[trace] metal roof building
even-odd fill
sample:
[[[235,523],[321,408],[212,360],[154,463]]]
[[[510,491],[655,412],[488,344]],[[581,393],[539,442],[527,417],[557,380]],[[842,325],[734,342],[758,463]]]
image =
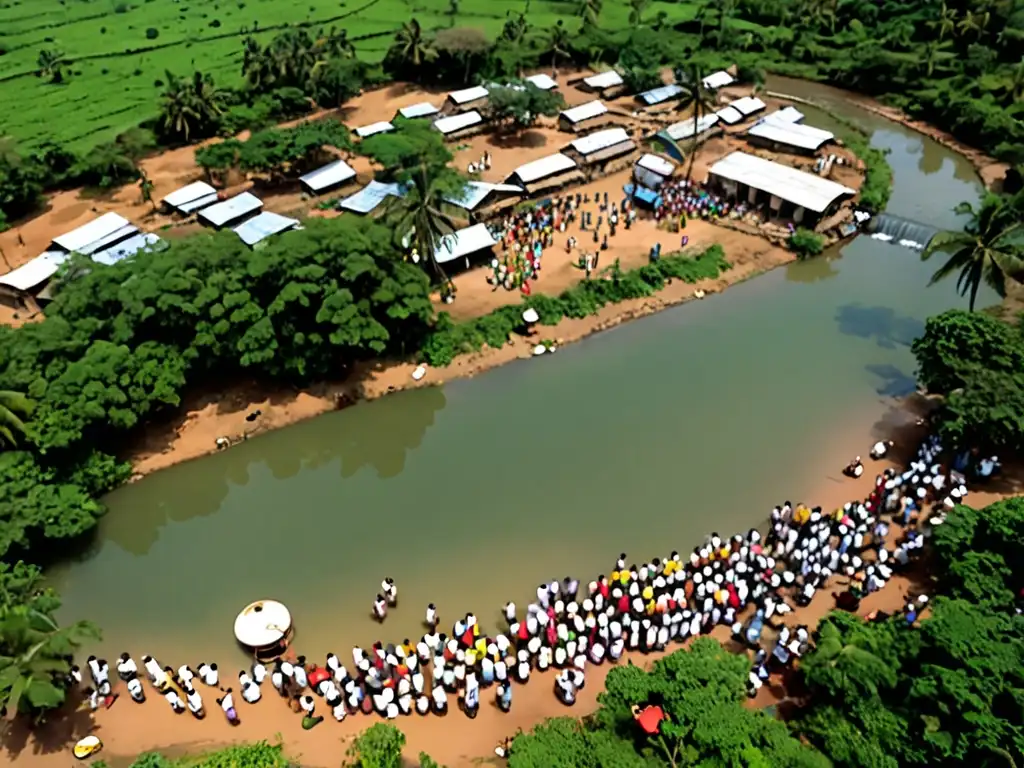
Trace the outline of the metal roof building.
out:
[[[733,196],[741,196],[738,184],[752,190],[748,199],[754,196],[754,191],[764,192],[776,199],[771,201],[770,206],[773,210],[781,210],[781,205],[775,201],[784,201],[817,214],[822,214],[841,198],[854,195],[854,190],[830,180],[791,167],[736,150],[714,164],[709,168],[709,180],[715,181]]]
[[[101,264],[112,265],[126,258],[148,250],[161,250],[167,247],[166,243],[154,233],[139,233],[104,250],[95,252],[91,257],[93,261]]]
[[[162,199],[162,205],[184,214],[190,214],[208,205],[215,203],[218,198],[217,192],[211,185],[202,181],[196,181],[169,194]]]
[[[637,98],[642,101],[648,106],[659,104],[683,93],[684,89],[681,85],[674,83],[649,90],[639,94]]]
[[[667,177],[673,174],[676,167],[673,163],[662,157],[648,153],[641,156],[637,161],[636,165],[659,175]]]
[[[341,200],[339,205],[341,209],[361,214],[369,214],[389,197],[394,196],[399,197],[404,194],[400,184],[394,183],[388,184],[375,181],[371,181],[367,186],[352,195]]]
[[[199,218],[205,223],[218,229],[235,223],[261,209],[263,205],[262,201],[249,192],[243,192],[237,196],[203,209],[198,214]]]
[[[488,92],[486,88],[481,85],[472,87],[452,92],[448,94],[447,99],[452,104],[460,107],[468,105],[488,98]]]
[[[531,83],[538,88],[542,90],[552,90],[558,87],[557,82],[550,76],[542,73],[525,78],[525,81]]]
[[[613,70],[608,71],[587,77],[583,79],[584,85],[592,90],[599,91],[623,85],[624,81],[619,73]]]
[[[696,135],[698,138],[714,127],[718,123],[719,119],[718,114],[713,113],[705,115],[701,115],[696,124],[696,131],[693,118],[692,118],[670,125],[664,129],[664,133],[674,141],[680,141],[691,139]]]
[[[491,194],[500,194],[518,196],[524,194],[525,190],[521,187],[509,184],[496,184],[478,181],[468,181],[465,186],[461,195],[444,197],[446,202],[469,211],[476,210]]]
[[[113,212],[108,212],[88,223],[54,239],[53,244],[68,252],[76,252],[88,255],[105,248],[138,232],[138,228],[123,217]]]
[[[797,109],[792,106],[787,106],[767,115],[762,119],[765,121],[773,121],[782,123],[793,124],[802,122],[805,116]]]
[[[826,144],[835,141],[835,136],[831,132],[821,129],[797,123],[785,123],[778,120],[766,120],[759,121],[747,131],[747,138],[754,143],[766,145],[772,148],[795,149],[804,153],[813,153]]]
[[[571,150],[579,154],[583,163],[587,165],[604,162],[631,152],[637,147],[624,128],[612,128],[606,130],[595,132],[570,143]]]
[[[531,194],[564,185],[576,181],[581,181],[585,178],[573,159],[564,154],[556,153],[525,164],[518,168],[506,179],[506,183],[518,185],[524,188],[527,194]]]
[[[51,279],[68,257],[67,253],[60,251],[47,251],[24,264],[7,273],[0,276],[0,285],[10,289],[16,293],[28,293],[39,287]]]
[[[481,129],[484,125],[484,120],[478,111],[474,110],[441,118],[433,122],[433,127],[447,138],[453,138],[471,133]]]
[[[428,102],[423,102],[399,109],[397,115],[407,119],[421,118],[435,114],[441,110]]]
[[[710,90],[718,89],[726,86],[736,81],[728,72],[722,70],[713,73],[702,79],[703,86]]]
[[[492,248],[497,242],[486,225],[481,223],[443,236],[434,254],[435,261],[439,263],[448,263],[460,258],[466,257],[466,266],[469,267],[468,256],[479,251]]]
[[[270,211],[264,211],[233,229],[233,230],[245,244],[251,247],[271,236],[294,228],[299,225],[299,221]]]
[[[339,159],[299,178],[301,185],[313,194],[319,194],[355,179],[356,171],[344,161]]]
[[[394,126],[390,122],[384,121],[381,121],[367,125],[355,129],[355,134],[361,138],[367,138],[377,134],[394,130]]]
[[[752,96],[746,96],[730,102],[729,106],[737,110],[744,116],[749,116],[766,109],[766,104],[759,98]]]
[[[608,112],[608,108],[599,100],[594,100],[584,104],[564,110],[560,114],[560,119],[563,118],[573,124],[578,124],[583,122],[603,115]]]

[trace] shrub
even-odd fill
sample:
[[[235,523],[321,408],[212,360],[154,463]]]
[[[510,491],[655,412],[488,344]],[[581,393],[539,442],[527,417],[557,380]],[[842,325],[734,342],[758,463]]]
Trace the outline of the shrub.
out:
[[[122,2],[118,3],[114,6],[114,13],[118,14],[122,14],[127,13],[130,9],[130,4]]]
[[[146,38],[150,40],[154,40],[158,38],[160,33],[158,29],[151,27],[146,30],[145,34]]]
[[[209,26],[212,28],[217,28],[221,27],[221,23],[219,19],[215,19],[209,22]]]
[[[799,228],[789,237],[789,246],[791,250],[797,254],[798,258],[803,259],[810,258],[821,254],[824,249],[825,242],[824,237],[810,230],[803,228]]]

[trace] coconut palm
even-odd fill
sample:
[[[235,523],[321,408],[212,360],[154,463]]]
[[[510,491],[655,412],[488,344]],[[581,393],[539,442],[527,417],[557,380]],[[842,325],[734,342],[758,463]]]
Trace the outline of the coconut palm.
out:
[[[409,66],[418,67],[435,57],[436,53],[423,33],[422,27],[416,19],[403,23],[396,35],[390,51],[400,61]]]
[[[940,251],[949,254],[949,258],[932,276],[930,284],[936,283],[958,271],[957,290],[961,296],[969,295],[969,309],[974,311],[978,289],[983,281],[1002,297],[1006,296],[1006,277],[1019,280],[1024,276],[1024,225],[1014,205],[1005,198],[989,197],[977,211],[970,203],[962,203],[955,209],[957,213],[969,215],[970,219],[960,231],[943,231],[934,236],[922,253],[921,260],[927,260]]]
[[[67,688],[66,679],[70,669],[69,659],[83,643],[99,639],[99,630],[89,622],[78,622],[61,629],[49,615],[23,605],[0,608],[0,707],[5,707],[9,719],[21,712],[41,713],[59,706],[64,702]]]
[[[0,447],[16,447],[27,432],[25,421],[31,414],[34,409],[34,402],[23,394],[15,391],[0,390]]]
[[[876,694],[879,688],[890,687],[895,683],[896,677],[895,669],[876,653],[877,649],[865,638],[853,633],[845,634],[830,622],[824,622],[820,628],[814,652],[801,659],[801,666],[807,679],[813,681],[816,687],[835,693],[860,688],[867,695]]]
[[[596,26],[603,4],[603,0],[578,0],[577,5],[577,16],[583,20],[584,25],[591,25]]]
[[[188,141],[193,136],[212,133],[224,108],[224,94],[218,90],[211,76],[197,71],[190,80],[166,71],[167,84],[162,94],[161,123],[164,130],[173,136]]]
[[[51,83],[58,84],[65,82],[65,73],[64,68],[68,63],[64,53],[58,49],[54,48],[41,50],[37,59],[37,72],[38,76],[45,78]]]
[[[153,198],[154,184],[144,169],[137,168],[138,178],[138,184],[140,195],[140,203],[148,203],[154,207]]]
[[[930,26],[938,31],[938,39],[941,41],[949,37],[954,37],[957,26],[957,18],[955,10],[949,8],[945,2],[942,2],[938,19],[928,23]]]
[[[704,75],[702,69],[699,65],[693,64],[686,70],[676,70],[676,79],[684,89],[680,102],[692,110],[693,131],[691,145],[689,149],[689,160],[686,176],[687,181],[691,180],[695,160],[699,147],[698,143],[700,119],[714,110],[715,103],[712,94],[704,85]]]
[[[552,68],[553,72],[557,77],[557,62],[559,58],[570,58],[569,50],[571,45],[571,39],[567,31],[564,26],[563,20],[560,19],[551,30],[547,43],[547,45],[552,57]]]

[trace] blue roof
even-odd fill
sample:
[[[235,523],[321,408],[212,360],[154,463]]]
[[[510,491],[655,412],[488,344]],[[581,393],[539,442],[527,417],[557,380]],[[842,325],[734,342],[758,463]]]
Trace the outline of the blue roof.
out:
[[[368,185],[358,192],[340,201],[339,205],[341,209],[357,213],[366,214],[374,210],[390,196],[400,196],[404,194],[400,184],[394,183],[383,183],[372,180]]]
[[[94,262],[108,265],[112,265],[126,258],[144,250],[161,250],[167,246],[157,235],[150,233],[139,233],[104,250],[93,253],[91,257]]]
[[[655,203],[659,197],[659,193],[646,187],[638,186],[633,192],[633,196],[641,201],[651,205],[655,204]]]

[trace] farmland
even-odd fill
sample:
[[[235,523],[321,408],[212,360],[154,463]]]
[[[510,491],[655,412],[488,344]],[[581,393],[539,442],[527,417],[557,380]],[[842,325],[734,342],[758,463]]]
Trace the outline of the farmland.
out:
[[[0,100],[6,107],[0,119],[0,134],[10,136],[27,148],[49,138],[78,152],[105,141],[155,115],[166,70],[185,75],[197,69],[212,74],[221,87],[241,83],[242,40],[250,34],[264,42],[289,23],[345,28],[360,57],[372,62],[382,59],[399,24],[414,17],[428,30],[456,25],[480,27],[492,36],[499,32],[508,13],[524,11],[525,0],[347,0],[111,0],[2,0],[0,4]],[[529,20],[539,29],[550,29],[559,18],[576,29],[576,2],[529,2]],[[66,83],[58,85],[36,76],[38,56],[42,50],[60,50],[69,60]],[[670,21],[693,17],[693,8],[683,3],[654,2],[647,12],[652,16],[664,12]],[[610,30],[627,25],[628,3],[606,3],[600,19]]]

